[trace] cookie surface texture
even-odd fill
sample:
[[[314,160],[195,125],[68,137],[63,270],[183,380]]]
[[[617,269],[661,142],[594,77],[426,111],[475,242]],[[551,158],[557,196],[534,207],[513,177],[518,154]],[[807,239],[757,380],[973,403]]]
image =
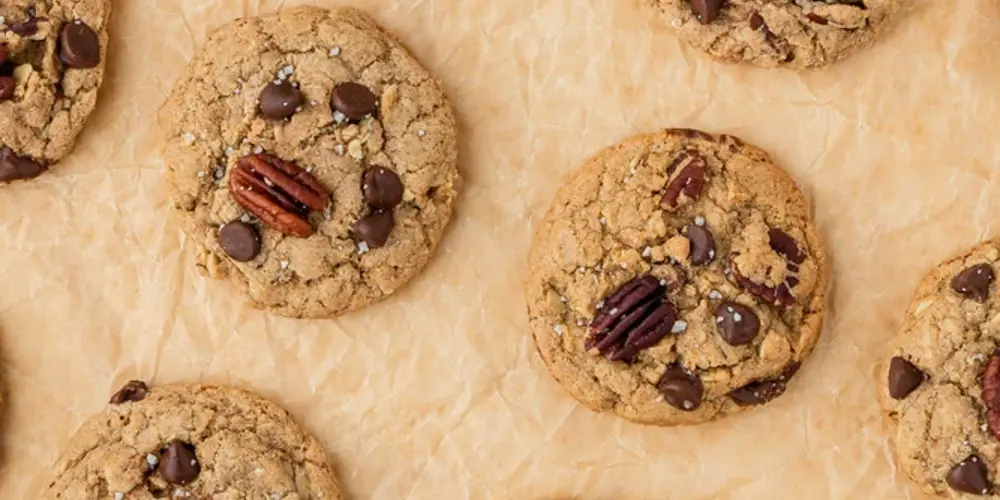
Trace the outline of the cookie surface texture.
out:
[[[596,411],[610,411],[633,421],[661,425],[697,424],[778,398],[820,336],[827,287],[826,259],[805,199],[792,179],[760,150],[733,137],[683,129],[672,129],[635,137],[604,150],[588,160],[559,191],[537,231],[530,258],[526,293],[531,333],[550,372],[579,402]]]
[[[141,382],[131,382],[114,396],[105,411],[89,419],[70,441],[54,468],[54,477],[42,495],[42,499],[136,499],[171,498],[342,499],[332,467],[318,442],[302,430],[282,408],[251,393],[226,387],[195,385],[176,385],[150,388]]]
[[[880,400],[900,469],[927,492],[948,498],[1000,498],[996,485],[1000,454],[1000,355],[1000,308],[996,279],[1000,264],[1000,239],[980,244],[936,266],[919,283],[878,379]]]
[[[414,277],[430,258],[451,215],[458,181],[456,123],[442,88],[396,39],[358,10],[299,7],[266,17],[236,20],[213,33],[173,89],[159,116],[168,134],[162,151],[167,165],[173,205],[195,247],[197,265],[204,275],[234,282],[252,304],[276,314],[293,317],[332,317],[382,300]]]
[[[896,14],[904,0],[643,0],[686,42],[720,60],[733,63],[749,63],[765,67],[818,68],[835,62],[872,43],[876,36]]]
[[[62,0],[41,2],[33,0],[10,0],[0,3],[0,185],[36,177],[42,174],[71,151],[76,139],[95,107],[103,79],[108,41],[107,26],[111,8],[111,0]]]

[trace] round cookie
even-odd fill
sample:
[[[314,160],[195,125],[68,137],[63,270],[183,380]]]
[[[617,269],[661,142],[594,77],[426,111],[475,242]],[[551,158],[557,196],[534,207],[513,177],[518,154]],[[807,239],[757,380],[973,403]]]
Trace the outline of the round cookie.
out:
[[[744,62],[766,67],[818,68],[835,62],[870,44],[905,0],[642,0],[649,6],[656,10],[678,33],[683,40],[722,61],[736,63]]]
[[[661,425],[696,424],[768,402],[783,393],[787,384],[820,336],[827,286],[826,258],[805,199],[791,178],[760,150],[733,137],[683,129],[668,129],[609,147],[587,161],[560,190],[537,231],[530,258],[526,293],[530,326],[539,351],[551,374],[580,402],[596,411],[611,411],[632,421]]]
[[[892,439],[899,467],[927,492],[950,498],[971,498],[981,496],[1000,499],[997,482],[1000,459],[1000,301],[995,281],[1000,262],[1000,240],[991,240],[939,265],[927,274],[920,283],[906,313],[901,329],[893,341],[891,354],[879,377],[879,397]]]
[[[54,468],[54,477],[42,494],[41,499],[71,499],[230,498],[279,499],[302,498],[342,499],[331,464],[317,440],[305,433],[282,408],[249,392],[225,387],[196,385],[175,385],[150,388],[140,381],[131,381],[114,395],[105,411],[89,419],[70,441]]]
[[[107,26],[112,0],[57,0],[42,2],[35,0],[8,0],[0,3],[0,185],[40,175],[70,152],[77,136],[95,106],[99,89],[103,80],[108,39]]]
[[[204,275],[234,281],[251,303],[276,314],[294,317],[332,317],[382,300],[417,274],[430,258],[451,215],[458,181],[456,123],[440,84],[392,37],[358,9],[299,7],[267,17],[236,20],[213,33],[173,89],[160,115],[167,133],[164,150],[174,207],[196,248],[197,265]]]

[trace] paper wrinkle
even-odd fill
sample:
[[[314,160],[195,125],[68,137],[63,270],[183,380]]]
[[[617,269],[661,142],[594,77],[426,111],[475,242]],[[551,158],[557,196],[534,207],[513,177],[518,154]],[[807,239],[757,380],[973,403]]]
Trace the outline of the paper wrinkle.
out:
[[[718,64],[682,44],[637,1],[581,0],[370,0],[364,1],[134,0],[115,3],[106,87],[74,153],[48,175],[0,190],[0,271],[9,287],[0,297],[0,383],[4,396],[0,498],[33,498],[48,480],[48,472],[69,436],[126,381],[224,383],[255,390],[285,406],[329,451],[349,498],[585,499],[928,498],[896,470],[876,400],[875,377],[919,277],[936,262],[996,233],[994,220],[1000,208],[999,84],[1000,0],[913,1],[899,22],[872,48],[826,70],[805,73]],[[171,216],[155,117],[163,99],[207,34],[230,19],[304,3],[361,6],[402,39],[448,90],[460,123],[463,188],[452,224],[427,270],[385,302],[336,320],[302,321],[270,316],[244,306],[233,286],[200,277],[178,220]],[[532,233],[562,182],[591,154],[626,137],[669,125],[733,134],[770,152],[806,191],[831,260],[832,293],[824,336],[783,397],[763,408],[697,427],[668,429],[641,426],[582,408],[549,376],[527,331],[523,285]]]

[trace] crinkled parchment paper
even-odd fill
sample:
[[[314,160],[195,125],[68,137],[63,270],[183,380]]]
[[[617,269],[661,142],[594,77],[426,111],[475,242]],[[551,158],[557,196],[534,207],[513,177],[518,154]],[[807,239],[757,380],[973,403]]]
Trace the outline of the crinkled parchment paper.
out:
[[[497,499],[924,498],[894,467],[876,401],[874,376],[918,278],[934,263],[984,238],[1000,234],[994,223],[1000,214],[1000,4],[997,0],[916,0],[875,47],[827,70],[808,74],[718,64],[687,48],[633,0],[354,0],[399,36],[445,84],[460,118],[464,187],[453,223],[426,272],[388,301],[337,320],[303,321],[271,317],[243,305],[232,287],[197,275],[188,243],[169,210],[155,116],[163,98],[209,31],[235,17],[273,11],[300,1],[120,0],[112,17],[107,86],[75,152],[47,176],[0,190],[0,373],[4,394],[0,498],[34,498],[65,441],[126,379],[141,378],[157,383],[200,380],[254,389],[286,406],[328,448],[351,499]],[[832,259],[834,286],[825,336],[784,397],[763,408],[697,428],[663,429],[636,425],[579,407],[548,375],[527,332],[522,282],[532,231],[558,186],[587,156],[626,136],[668,125],[735,134],[770,151],[807,192]]]

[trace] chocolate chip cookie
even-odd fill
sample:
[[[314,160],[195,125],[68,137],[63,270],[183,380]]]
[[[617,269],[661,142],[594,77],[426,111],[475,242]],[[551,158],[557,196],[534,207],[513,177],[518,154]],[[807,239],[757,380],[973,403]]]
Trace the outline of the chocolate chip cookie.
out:
[[[253,394],[232,388],[198,385],[176,385],[151,388],[141,381],[131,381],[112,397],[105,411],[89,419],[70,441],[54,468],[54,477],[42,495],[42,499],[132,499],[169,498],[338,499],[342,499],[332,467],[319,443],[300,428],[282,408]]]
[[[642,0],[645,4],[656,10],[677,32],[682,39],[722,61],[737,63],[745,62],[767,67],[782,66],[797,68],[818,68],[835,62],[870,44],[905,0]]]
[[[1000,499],[997,485],[1000,462],[1000,311],[1000,300],[996,280],[1000,264],[1000,240],[991,240],[937,266],[922,279],[906,314],[901,329],[893,342],[890,356],[880,374],[880,399],[894,445],[898,466],[927,492],[950,498],[969,498],[980,495]]]
[[[661,425],[696,424],[768,402],[781,395],[820,335],[827,287],[826,256],[810,217],[808,204],[792,179],[760,150],[734,137],[683,129],[673,129],[635,137],[596,154],[561,188],[537,232],[530,259],[526,293],[531,331],[550,373],[580,402],[597,411],[611,411],[633,421]]]
[[[14,181],[38,176],[70,152],[77,136],[95,106],[104,73],[105,57],[108,41],[107,28],[111,0],[8,0],[0,3],[0,185]]]
[[[197,265],[204,275],[232,280],[253,304],[280,315],[296,317],[331,317],[384,299],[418,273],[430,258],[451,215],[458,180],[456,123],[442,88],[397,40],[357,9],[300,7],[266,17],[235,20],[211,35],[170,94],[161,114],[168,135],[164,148],[174,207],[196,248]]]

